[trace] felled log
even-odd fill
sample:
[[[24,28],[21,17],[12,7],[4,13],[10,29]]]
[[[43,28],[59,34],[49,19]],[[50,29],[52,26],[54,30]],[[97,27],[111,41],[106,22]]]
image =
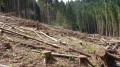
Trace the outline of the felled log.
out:
[[[87,56],[83,55],[76,56],[76,55],[64,54],[56,53],[49,51],[45,50],[41,52],[46,55],[48,53],[49,53],[54,56],[59,57],[70,58],[68,57],[80,58],[87,58]],[[39,52],[40,54],[40,51],[36,50],[33,52]],[[49,56],[49,55],[48,54],[48,56]]]
[[[2,28],[0,28],[0,30],[4,31],[6,33],[12,34],[14,36],[19,36],[17,35],[22,36],[33,40],[44,43],[47,45],[54,46],[52,47],[59,48],[64,48],[60,46],[55,44],[48,43],[43,41],[30,36],[20,33],[19,33],[9,30]],[[71,48],[67,48],[73,51],[87,56],[89,57],[92,56],[86,53],[82,52],[81,52]],[[66,49],[65,47],[64,49]]]
[[[102,61],[101,61],[104,67],[107,67],[108,66],[106,61],[107,53],[105,49],[104,48],[100,48],[98,49],[97,49],[95,53],[96,53],[96,55],[100,57]],[[100,66],[101,66],[101,65],[100,64]]]
[[[75,52],[79,53],[88,57],[91,57],[91,55],[87,53],[83,52],[81,52],[72,48],[69,48],[69,50],[71,50]]]
[[[36,41],[41,42],[54,47],[59,48],[61,47],[56,45],[55,45],[45,42],[41,40],[36,39],[33,37],[19,33],[9,30],[2,28],[0,28],[0,29],[6,33],[7,33],[11,34],[15,36],[18,35],[23,36]]]
[[[111,55],[111,56],[115,54],[118,56],[120,56],[116,54],[118,54],[116,50],[112,49],[98,48],[100,49],[97,49],[95,53],[97,53],[95,54],[101,57],[104,57],[106,55]]]
[[[46,48],[41,46],[31,45],[26,44],[22,43],[20,43],[20,44],[16,46],[21,47],[25,47],[33,49],[40,49],[45,50]]]
[[[105,43],[108,44],[109,42],[103,38],[100,39],[100,40]]]
[[[68,58],[72,57],[77,58],[79,63],[79,67],[81,67],[81,63],[85,61],[87,61],[88,64],[88,61],[87,56],[83,55],[75,56],[75,55],[63,54],[56,53],[52,53],[53,56],[61,57],[64,58],[62,57],[67,58]]]
[[[47,35],[41,31],[34,31],[37,33],[43,34],[45,36],[51,39],[52,39],[52,40],[57,42],[58,40],[54,38]],[[24,29],[29,31],[33,31],[35,29],[30,29],[22,27],[19,28]]]
[[[13,41],[11,38],[4,34],[4,35],[8,40]]]
[[[88,56],[82,55],[77,56],[75,55],[65,54],[53,53],[54,52],[50,53],[54,56],[58,57],[67,58],[73,57],[78,59],[79,65],[79,67],[81,67],[81,65],[84,61],[85,62],[90,65],[93,66],[89,61],[87,57]]]
[[[0,67],[9,67],[9,66],[1,64],[0,63]]]
[[[120,62],[120,55],[110,54],[112,53],[107,52],[109,56],[110,56],[116,60]]]
[[[117,66],[116,61],[120,61],[120,54],[119,56],[116,52],[116,50],[108,49],[102,48],[100,48],[96,50],[95,54],[100,57],[102,61],[101,61],[105,67],[110,67],[108,66],[115,67]]]
[[[67,58],[72,57],[78,58],[80,56],[71,55],[67,54],[63,54],[55,53],[52,52],[53,57],[54,56]],[[81,56],[83,56],[82,54]]]
[[[41,37],[37,32],[33,30],[33,31],[41,40]]]
[[[42,51],[43,62],[45,66],[50,62],[53,62],[54,61],[53,56],[60,57],[64,58],[62,57],[66,58],[75,57],[73,58],[78,58],[79,64],[81,64],[83,62],[81,61],[87,60],[87,56],[81,55],[77,56],[73,55],[65,54],[54,53],[50,51]],[[79,66],[80,66],[81,65],[79,65]]]
[[[49,38],[52,39],[52,40],[57,42],[58,40],[54,38],[47,35],[41,31],[38,31],[38,33],[40,33]]]
[[[106,50],[104,48],[100,48],[98,49],[97,49],[95,53],[97,53],[95,54],[101,57],[104,57],[106,54]]]
[[[15,29],[21,32],[26,32],[16,27],[12,27]]]

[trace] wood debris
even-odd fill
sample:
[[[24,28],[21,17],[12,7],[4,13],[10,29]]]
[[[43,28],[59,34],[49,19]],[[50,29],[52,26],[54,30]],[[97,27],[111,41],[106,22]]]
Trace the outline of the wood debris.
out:
[[[5,48],[5,52],[7,49],[13,49],[12,47],[12,46],[16,47],[14,49],[16,51],[15,55],[17,56],[17,52],[19,56],[20,53],[23,53],[25,50],[26,52],[22,57],[24,58],[18,59],[20,60],[22,59],[22,62],[27,55],[24,55],[30,52],[33,57],[34,54],[35,58],[38,54],[38,57],[34,59],[31,58],[31,57],[27,57],[29,63],[34,65],[36,64],[34,60],[37,59],[37,63],[39,59],[41,54],[43,54],[46,56],[43,60],[45,64],[49,64],[49,60],[50,62],[54,61],[54,56],[58,61],[62,59],[61,58],[64,60],[64,58],[68,60],[68,58],[73,57],[76,59],[77,58],[78,64],[79,65],[75,67],[80,67],[84,61],[90,65],[86,67],[93,67],[94,65],[94,64],[90,62],[94,61],[90,58],[94,57],[95,62],[97,65],[97,67],[103,67],[101,66],[107,67],[111,67],[109,66],[116,67],[118,63],[119,61],[120,63],[120,51],[118,50],[120,45],[120,41],[118,40],[111,40],[111,41],[105,37],[99,35],[99,38],[95,37],[97,36],[91,37],[90,35],[66,30],[60,29],[62,30],[58,30],[57,28],[50,30],[48,26],[42,26],[46,28],[43,30],[44,28],[39,28],[39,23],[36,24],[38,25],[31,23],[29,24],[30,20],[26,23],[25,21],[24,24],[28,25],[28,27],[24,26],[21,26],[22,24],[22,22],[17,19],[18,22],[21,22],[21,23],[9,23],[0,22],[0,36],[2,36],[1,41],[1,43],[7,40],[2,41],[4,38],[8,40],[9,43],[15,44],[15,45],[10,46],[12,45],[10,44],[6,46],[5,46],[7,44],[3,43],[4,45],[4,46],[2,44],[0,48],[2,51],[2,47],[3,47]],[[96,49],[95,55],[93,56],[91,56],[95,53],[88,53],[81,50],[80,52],[80,49],[84,49],[85,48],[80,47],[84,45],[84,41],[92,43],[92,44],[100,42],[101,45],[102,43],[104,47],[102,48]],[[80,42],[78,44],[73,43],[75,44],[68,43],[71,41],[65,42],[67,41],[60,41],[60,39],[65,36],[71,36],[76,37],[75,40],[76,42],[77,38],[79,38],[79,42],[80,40],[84,40]],[[78,50],[76,47],[73,46],[72,48],[72,44],[73,45],[80,45]],[[59,33],[61,34],[57,36],[61,36],[62,37],[53,36]],[[29,27],[30,24],[30,26],[37,26],[38,29],[35,28],[37,27]],[[13,22],[12,18],[8,17],[7,19],[12,20]],[[15,39],[20,39],[20,41],[16,41]],[[1,56],[4,52],[0,52]],[[19,52],[20,49],[22,51],[19,53]],[[16,43],[20,45],[18,45],[16,46]],[[51,33],[51,31],[53,32],[55,33]],[[16,48],[19,49],[19,50],[17,50],[16,49]],[[1,17],[5,18],[4,16]],[[67,40],[72,40],[70,39],[69,39]],[[53,57],[52,58],[52,59],[49,58]],[[73,61],[76,62],[76,61],[77,60]],[[42,30],[38,30],[39,29],[40,29]],[[63,62],[62,60],[61,63]],[[64,38],[63,40],[65,40]],[[98,44],[97,46],[99,46]],[[11,52],[10,54],[12,54]],[[12,58],[14,58],[13,56]],[[60,59],[58,59],[59,57]],[[66,62],[65,60],[64,62]],[[1,64],[0,66],[2,66]],[[38,43],[40,44],[37,44]],[[43,51],[44,50],[46,51]],[[8,53],[9,55],[9,52]]]

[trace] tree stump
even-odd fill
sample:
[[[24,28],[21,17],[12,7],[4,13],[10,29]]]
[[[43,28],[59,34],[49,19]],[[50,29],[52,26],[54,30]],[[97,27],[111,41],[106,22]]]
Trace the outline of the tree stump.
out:
[[[45,65],[49,63],[53,63],[53,57],[51,53],[51,51],[42,51],[42,54],[43,58],[42,56],[43,62]]]
[[[81,67],[81,63],[87,60],[87,56],[81,55],[80,54],[78,58],[79,66],[80,67]]]
[[[0,35],[3,35],[3,32],[1,28],[0,31]]]

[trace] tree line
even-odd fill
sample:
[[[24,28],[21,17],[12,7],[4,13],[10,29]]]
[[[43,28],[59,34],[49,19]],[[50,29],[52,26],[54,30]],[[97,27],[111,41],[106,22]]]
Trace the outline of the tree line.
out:
[[[114,36],[112,37],[119,36],[120,36],[120,17],[120,0],[78,0],[72,1],[72,0],[65,3],[63,1],[59,2],[58,0],[38,0],[36,3],[36,0],[0,0],[0,6],[1,6],[0,10],[7,13],[14,12],[16,16],[28,19],[30,19],[42,22],[48,24],[59,26],[63,28],[66,28],[72,30],[88,33],[93,34],[95,33],[108,36]]]
[[[15,14],[13,15],[23,18],[35,20],[40,20],[40,10],[38,5],[35,0],[0,0],[0,7],[1,5],[0,10],[2,12]]]

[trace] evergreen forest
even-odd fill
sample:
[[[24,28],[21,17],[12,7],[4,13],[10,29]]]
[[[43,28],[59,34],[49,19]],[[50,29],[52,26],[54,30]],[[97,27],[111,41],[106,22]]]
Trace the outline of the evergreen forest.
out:
[[[72,30],[77,31],[83,32],[84,33],[95,34],[99,34],[107,36],[117,37],[120,36],[120,0],[74,0],[76,1],[69,0],[68,2],[64,3],[63,1],[53,0],[37,0],[39,1],[33,0],[0,0],[0,12],[7,13],[9,13],[15,16],[20,17],[26,19],[28,19],[41,22],[42,23],[53,25],[63,28]]]

